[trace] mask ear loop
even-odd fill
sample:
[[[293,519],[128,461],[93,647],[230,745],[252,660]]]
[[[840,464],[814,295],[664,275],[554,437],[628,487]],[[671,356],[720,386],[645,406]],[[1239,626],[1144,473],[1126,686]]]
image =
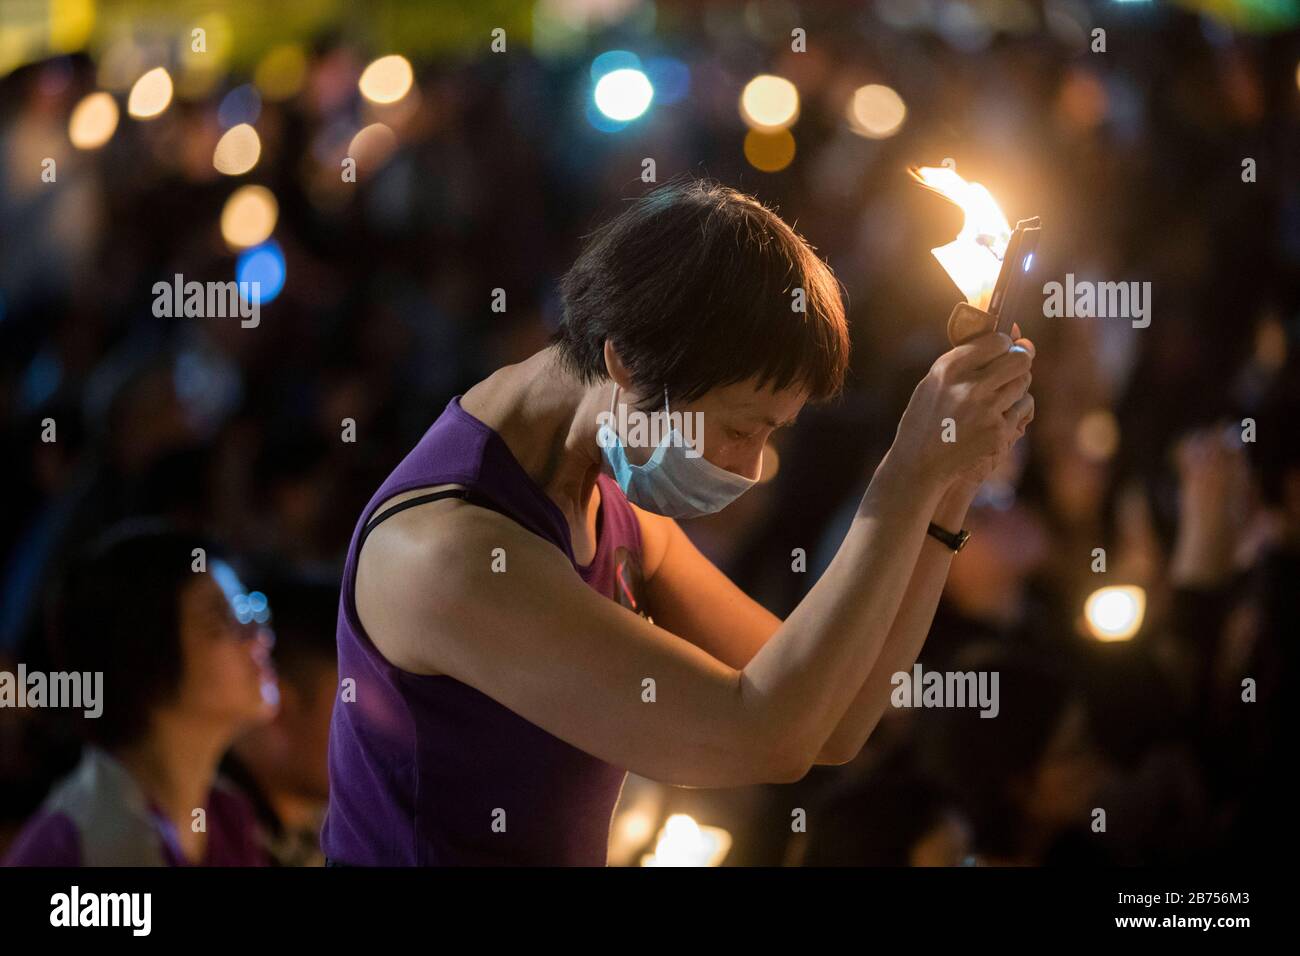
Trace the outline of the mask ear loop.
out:
[[[699,437],[697,435],[694,441],[688,441],[684,431],[677,432],[680,437],[682,446],[692,450],[696,450]],[[665,403],[666,427],[671,427],[671,413],[669,409],[668,392],[666,384],[664,389]],[[682,413],[683,427],[685,429],[685,415],[688,413]]]
[[[672,427],[671,414],[669,404],[668,390],[665,383],[664,390],[664,395],[665,403],[664,410],[665,416],[664,425],[666,434],[670,432]]]

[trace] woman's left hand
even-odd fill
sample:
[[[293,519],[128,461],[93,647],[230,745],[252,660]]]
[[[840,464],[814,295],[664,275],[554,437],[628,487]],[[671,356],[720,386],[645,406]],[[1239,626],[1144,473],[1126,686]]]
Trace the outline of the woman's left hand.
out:
[[[968,500],[973,498],[984,481],[1001,468],[1008,459],[1014,446],[1024,434],[1034,415],[1033,408],[1018,422],[1015,439],[995,454],[983,459],[959,475],[953,482],[949,490],[949,496],[955,498],[965,496]],[[1012,324],[1012,335],[1015,345],[1028,351],[1035,355],[1037,350],[1030,339],[1022,337],[1018,324]],[[1032,373],[1025,375],[1026,380],[1025,387],[1026,393],[1032,380]]]

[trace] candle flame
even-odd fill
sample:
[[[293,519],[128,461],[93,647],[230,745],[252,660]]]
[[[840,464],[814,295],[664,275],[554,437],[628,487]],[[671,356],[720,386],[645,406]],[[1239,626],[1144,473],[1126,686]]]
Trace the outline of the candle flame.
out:
[[[666,821],[659,834],[654,853],[643,856],[641,866],[646,867],[702,867],[719,866],[729,850],[732,840],[730,833],[719,827],[699,825],[689,814],[673,814]]]
[[[964,216],[963,227],[952,242],[932,250],[933,255],[965,296],[967,302],[979,309],[987,309],[1010,238],[1011,228],[996,201],[983,185],[965,180],[950,166],[935,167],[914,167],[909,171],[917,181],[941,195],[962,209]]]

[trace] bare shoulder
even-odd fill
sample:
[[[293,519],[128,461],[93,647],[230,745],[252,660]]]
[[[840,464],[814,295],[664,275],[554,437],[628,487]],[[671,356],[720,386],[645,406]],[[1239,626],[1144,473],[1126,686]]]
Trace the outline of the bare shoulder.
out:
[[[370,639],[389,662],[415,674],[439,674],[445,671],[438,665],[440,630],[446,621],[465,621],[469,607],[476,602],[493,600],[493,565],[549,546],[508,517],[454,497],[405,508],[376,525],[365,541],[358,559],[355,587],[356,611]],[[427,487],[390,499],[377,513],[435,490]]]

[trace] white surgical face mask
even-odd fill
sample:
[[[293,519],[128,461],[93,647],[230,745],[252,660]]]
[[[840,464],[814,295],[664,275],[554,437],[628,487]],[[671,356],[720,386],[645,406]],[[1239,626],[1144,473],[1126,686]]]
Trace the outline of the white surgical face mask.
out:
[[[634,465],[629,462],[625,447],[612,424],[606,423],[599,426],[598,443],[615,479],[629,501],[647,511],[673,518],[690,518],[714,513],[721,510],[757,483],[758,478],[746,478],[714,465],[688,446],[679,429],[674,426],[668,431],[644,464]],[[614,422],[618,388],[615,384],[611,404],[610,420]],[[668,397],[665,387],[665,416],[668,412]]]

